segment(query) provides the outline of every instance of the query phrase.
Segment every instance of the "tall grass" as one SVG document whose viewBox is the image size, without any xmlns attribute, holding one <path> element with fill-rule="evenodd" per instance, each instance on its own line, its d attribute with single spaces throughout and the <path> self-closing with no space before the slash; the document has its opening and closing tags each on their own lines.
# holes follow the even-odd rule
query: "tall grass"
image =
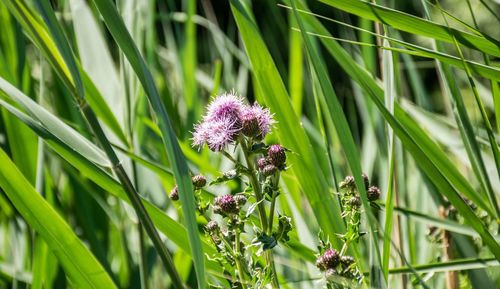
<svg viewBox="0 0 500 289">
<path fill-rule="evenodd" d="M 0 13 L 0 288 L 228 288 L 231 284 L 245 288 L 251 285 L 232 281 L 236 269 L 213 258 L 218 254 L 204 228 L 208 220 L 200 212 L 199 198 L 211 202 L 218 195 L 248 190 L 245 178 L 206 188 L 193 195 L 192 175 L 203 174 L 210 182 L 233 167 L 232 162 L 206 148 L 199 150 L 191 145 L 192 131 L 212 97 L 230 90 L 268 107 L 277 123 L 265 143 L 279 143 L 287 148 L 287 170 L 282 173 L 276 211 L 291 218 L 293 227 L 288 242 L 279 242 L 267 259 L 255 256 L 257 266 L 275 266 L 277 278 L 273 288 L 342 288 L 343 278 L 328 278 L 314 265 L 325 241 L 354 257 L 363 277 L 359 288 L 496 288 L 500 281 L 499 210 L 500 160 L 498 137 L 500 110 L 500 35 L 498 30 L 500 7 L 495 1 L 381 1 L 339 0 L 301 1 L 197 1 L 73 0 L 54 2 L 49 1 L 1 0 Z M 351 174 L 361 199 L 361 237 L 353 243 L 344 238 L 351 229 L 338 183 Z M 362 174 L 382 190 L 381 200 L 371 202 Z M 177 184 L 181 202 L 172 202 L 167 193 Z M 254 226 L 258 221 L 257 210 L 247 217 Z"/>
</svg>

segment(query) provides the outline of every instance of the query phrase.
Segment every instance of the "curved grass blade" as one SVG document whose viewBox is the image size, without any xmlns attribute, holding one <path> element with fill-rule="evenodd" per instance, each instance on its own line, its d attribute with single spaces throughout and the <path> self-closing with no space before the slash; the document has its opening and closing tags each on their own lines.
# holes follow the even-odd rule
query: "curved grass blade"
<svg viewBox="0 0 500 289">
<path fill-rule="evenodd" d="M 199 288 L 205 288 L 206 284 L 205 277 L 205 268 L 202 248 L 196 220 L 196 215 L 195 202 L 190 174 L 183 154 L 180 148 L 165 107 L 162 102 L 154 81 L 153 77 L 127 29 L 123 21 L 112 2 L 108 0 L 93 0 L 110 32 L 133 68 L 137 75 L 159 120 L 159 126 L 162 133 L 163 141 L 180 192 L 180 196 L 185 223 L 188 230 L 189 240 L 190 245 Z"/>
<path fill-rule="evenodd" d="M 314 48 L 309 37 L 305 32 L 303 23 L 295 8 L 295 1 L 291 0 L 292 5 L 295 18 L 302 32 L 302 38 L 308 54 L 313 74 L 317 77 L 322 93 L 319 93 L 326 105 L 324 114 L 331 118 L 335 126 L 341 144 L 351 170 L 355 179 L 356 185 L 360 193 L 365 213 L 367 217 L 371 236 L 373 241 L 375 252 L 375 256 L 378 264 L 373 264 L 372 269 L 380 271 L 383 266 L 379 247 L 378 246 L 378 236 L 376 226 L 377 223 L 369 204 L 365 186 L 363 181 L 359 155 L 350 129 L 340 103 L 336 95 L 332 85 L 328 77 L 328 73 L 320 58 L 318 53 Z M 385 284 L 371 284 L 378 288 L 384 288 Z M 375 275 L 380 275 L 380 273 L 371 272 Z"/>
<path fill-rule="evenodd" d="M 457 259 L 452 261 L 435 263 L 420 265 L 415 265 L 410 268 L 406 267 L 396 268 L 390 269 L 390 274 L 394 274 L 409 273 L 415 271 L 419 273 L 434 272 L 434 273 L 439 272 L 458 271 L 469 270 L 493 267 L 500 266 L 499 261 L 494 258 L 473 258 L 469 259 Z"/>
<path fill-rule="evenodd" d="M 35 231 L 42 236 L 60 262 L 69 278 L 80 288 L 98 289 L 99 288 L 117 288 L 109 276 L 101 265 L 78 238 L 68 225 L 57 213 L 35 190 L 24 177 L 3 150 L 0 150 L 0 161 L 3 165 L 0 169 L 0 185 L 19 212 Z"/>
<path fill-rule="evenodd" d="M 471 226 L 480 234 L 482 239 L 496 257 L 500 260 L 500 247 L 486 227 L 459 195 L 455 186 L 463 187 L 465 180 L 456 169 L 453 165 L 447 167 L 445 164 L 451 162 L 446 156 L 425 133 L 417 136 L 410 131 L 419 127 L 410 119 L 397 102 L 395 108 L 394 116 L 391 115 L 382 102 L 383 96 L 383 90 L 366 70 L 360 67 L 352 58 L 337 42 L 332 41 L 322 42 L 327 49 L 343 68 L 364 90 L 376 106 L 384 118 L 391 126 L 403 144 L 407 151 L 411 153 L 414 159 L 418 160 L 417 164 L 444 196 L 448 199 Z M 316 29 L 319 29 L 321 34 L 329 34 L 327 30 L 313 17 L 304 17 L 305 21 Z M 476 199 L 481 199 L 474 190 L 467 191 L 467 197 L 471 196 Z M 449 174 L 450 169 L 455 173 Z M 466 188 L 471 186 L 464 185 Z"/>
<path fill-rule="evenodd" d="M 414 34 L 426 36 L 434 39 L 453 43 L 454 37 L 463 45 L 482 51 L 490 55 L 500 57 L 500 43 L 496 40 L 488 36 L 483 37 L 472 34 L 444 26 L 412 15 L 395 10 L 382 6 L 363 1 L 355 0 L 319 0 L 326 4 L 361 17 L 382 23 L 390 26 L 396 29 Z"/>
</svg>

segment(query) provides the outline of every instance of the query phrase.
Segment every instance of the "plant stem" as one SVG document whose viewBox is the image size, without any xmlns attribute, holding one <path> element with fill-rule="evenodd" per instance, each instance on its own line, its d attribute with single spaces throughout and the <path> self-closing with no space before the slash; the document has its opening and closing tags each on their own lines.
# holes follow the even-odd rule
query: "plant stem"
<svg viewBox="0 0 500 289">
<path fill-rule="evenodd" d="M 243 270 L 242 271 L 243 267 L 241 263 L 240 256 L 241 252 L 240 243 L 240 231 L 237 225 L 234 231 L 235 237 L 235 242 L 234 247 L 235 245 L 234 254 L 239 278 L 242 289 L 246 289 L 246 282 Z"/>
<path fill-rule="evenodd" d="M 259 183 L 256 171 L 250 155 L 248 151 L 248 147 L 245 141 L 242 141 L 241 143 L 248 170 L 248 177 L 250 181 L 252 187 L 258 204 L 258 210 L 261 224 L 262 228 L 261 228 L 263 232 L 267 232 L 267 220 L 265 208 L 264 204 L 262 201 L 263 198 L 260 183 Z"/>
<path fill-rule="evenodd" d="M 81 110 L 95 135 L 99 143 L 105 152 L 111 163 L 113 172 L 115 173 L 123 187 L 139 219 L 154 245 L 169 275 L 170 275 L 173 287 L 179 289 L 185 288 L 181 278 L 175 267 L 171 256 L 165 245 L 162 241 L 137 192 L 106 136 L 94 112 L 83 99 L 77 99 Z"/>
</svg>

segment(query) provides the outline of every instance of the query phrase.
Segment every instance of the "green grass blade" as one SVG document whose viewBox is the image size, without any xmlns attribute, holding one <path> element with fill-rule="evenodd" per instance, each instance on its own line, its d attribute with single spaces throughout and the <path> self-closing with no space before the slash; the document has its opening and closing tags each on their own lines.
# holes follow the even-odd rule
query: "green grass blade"
<svg viewBox="0 0 500 289">
<path fill-rule="evenodd" d="M 454 36 L 463 45 L 482 51 L 490 55 L 500 57 L 500 43 L 496 40 L 490 37 L 484 37 L 453 29 L 449 29 L 445 26 L 405 13 L 382 6 L 358 0 L 319 0 L 322 2 L 331 6 L 356 15 L 358 16 L 385 24 L 399 30 L 415 34 L 429 37 L 434 39 L 452 43 Z"/>
<path fill-rule="evenodd" d="M 390 270 L 390 274 L 410 273 L 414 271 L 421 273 L 432 272 L 434 273 L 439 272 L 460 271 L 477 269 L 500 266 L 500 263 L 494 258 L 473 258 L 469 259 L 458 259 L 451 261 L 445 262 L 433 263 L 421 265 L 415 265 L 411 268 L 405 267 L 398 268 L 394 268 Z"/>
<path fill-rule="evenodd" d="M 189 233 L 189 241 L 193 258 L 199 288 L 205 288 L 206 285 L 203 252 L 197 226 L 195 202 L 189 171 L 183 154 L 178 143 L 165 107 L 162 102 L 152 76 L 146 64 L 116 9 L 112 2 L 108 0 L 95 0 L 94 2 L 110 32 L 135 71 L 158 118 L 164 145 L 176 179 L 179 189 L 185 223 Z"/>
<path fill-rule="evenodd" d="M 397 103 L 395 103 L 395 116 L 391 115 L 382 102 L 383 96 L 383 90 L 371 76 L 353 60 L 349 54 L 335 41 L 322 42 L 332 55 L 349 75 L 361 86 L 376 106 L 384 118 L 390 125 L 407 150 L 411 153 L 414 159 L 418 160 L 418 165 L 440 191 L 455 207 L 462 215 L 469 224 L 478 232 L 485 243 L 496 257 L 500 259 L 500 247 L 485 226 L 474 213 L 459 195 L 454 186 L 456 185 L 463 186 L 463 182 L 455 182 L 457 176 L 459 181 L 464 178 L 459 173 L 450 175 L 448 172 L 454 170 L 454 165 L 449 166 L 439 169 L 439 166 L 445 163 L 450 162 L 442 151 L 435 146 L 435 150 L 430 150 L 421 144 L 432 145 L 433 143 L 426 134 L 417 136 L 412 134 L 408 129 L 417 127 L 413 120 L 410 119 Z M 314 18 L 304 17 L 314 28 L 320 29 L 322 34 L 328 34 L 328 31 Z M 474 190 L 467 192 L 477 200 L 481 199 Z"/>
<path fill-rule="evenodd" d="M 35 231 L 42 236 L 48 245 L 57 257 L 59 261 L 74 284 L 80 288 L 117 288 L 102 266 L 88 250 L 83 243 L 76 235 L 69 226 L 39 194 L 35 190 L 18 170 L 3 150 L 0 150 L 0 161 L 3 165 L 0 169 L 0 185 L 19 212 Z"/>
<path fill-rule="evenodd" d="M 97 147 L 87 139 L 82 136 L 77 132 L 38 104 L 2 78 L 0 78 L 0 91 L 4 93 L 7 97 L 21 107 L 32 117 L 43 125 L 45 129 L 54 133 L 60 140 L 81 153 L 90 160 L 102 166 L 109 167 L 110 164 L 104 153 Z"/>
<path fill-rule="evenodd" d="M 371 269 L 381 270 L 382 266 L 382 259 L 380 254 L 380 250 L 378 246 L 378 236 L 376 232 L 376 222 L 371 210 L 368 199 L 362 176 L 362 172 L 360 160 L 355 142 L 340 103 L 336 95 L 332 85 L 328 77 L 328 73 L 320 58 L 318 53 L 314 48 L 309 37 L 305 32 L 303 23 L 295 8 L 295 1 L 291 1 L 296 19 L 302 33 L 302 38 L 310 60 L 310 64 L 319 82 L 322 93 L 318 94 L 324 98 L 323 101 L 327 104 L 325 108 L 325 114 L 331 118 L 335 126 L 341 144 L 351 170 L 355 179 L 358 189 L 361 194 L 362 203 L 367 217 L 370 230 L 370 235 L 373 241 L 375 250 L 375 254 L 378 264 Z M 386 287 L 382 284 L 371 284 L 376 287 Z"/>
</svg>

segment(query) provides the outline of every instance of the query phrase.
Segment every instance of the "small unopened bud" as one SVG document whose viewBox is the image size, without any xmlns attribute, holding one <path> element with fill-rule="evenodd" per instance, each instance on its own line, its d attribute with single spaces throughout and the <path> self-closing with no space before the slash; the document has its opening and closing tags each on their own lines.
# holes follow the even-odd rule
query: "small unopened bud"
<svg viewBox="0 0 500 289">
<path fill-rule="evenodd" d="M 241 122 L 241 130 L 244 135 L 248 137 L 256 137 L 260 135 L 261 133 L 259 124 L 259 120 L 255 114 L 247 114 L 242 117 Z"/>
<path fill-rule="evenodd" d="M 177 185 L 170 191 L 169 198 L 174 201 L 175 201 L 179 200 L 179 196 L 178 187 Z"/>
<path fill-rule="evenodd" d="M 220 228 L 217 222 L 212 220 L 213 221 L 208 222 L 205 227 L 206 231 L 211 234 L 214 234 L 220 231 Z"/>
<path fill-rule="evenodd" d="M 361 205 L 361 201 L 359 197 L 358 196 L 354 196 L 349 199 L 349 204 L 353 207 L 360 207 Z"/>
<path fill-rule="evenodd" d="M 266 158 L 262 157 L 257 160 L 257 166 L 259 170 L 263 170 L 266 165 L 268 165 L 268 162 Z"/>
<path fill-rule="evenodd" d="M 340 257 L 338 252 L 334 249 L 327 249 L 324 254 L 319 257 L 316 262 L 316 266 L 322 271 L 325 271 L 329 269 L 333 269 L 338 265 L 340 261 Z"/>
<path fill-rule="evenodd" d="M 205 177 L 202 175 L 196 175 L 192 177 L 192 181 L 193 185 L 197 188 L 201 188 L 205 186 L 207 182 Z"/>
<path fill-rule="evenodd" d="M 232 195 L 224 195 L 216 198 L 215 197 L 214 204 L 214 212 L 217 213 L 227 214 L 228 215 L 235 214 L 239 213 L 239 208 L 237 203 L 235 199 Z"/>
<path fill-rule="evenodd" d="M 334 269 L 329 269 L 325 271 L 325 277 L 328 281 L 329 280 L 333 278 L 337 275 L 337 271 Z"/>
<path fill-rule="evenodd" d="M 241 207 L 245 205 L 247 201 L 247 198 L 242 194 L 238 194 L 234 196 L 234 198 L 239 207 Z"/>
<path fill-rule="evenodd" d="M 340 259 L 341 264 L 345 266 L 346 267 L 354 263 L 355 261 L 353 257 L 351 256 L 342 256 Z"/>
<path fill-rule="evenodd" d="M 281 168 L 285 165 L 286 159 L 286 153 L 285 148 L 278 144 L 273 144 L 275 145 L 271 145 L 268 149 L 268 156 L 269 162 L 279 168 Z"/>
<path fill-rule="evenodd" d="M 380 189 L 378 187 L 374 186 L 371 186 L 367 191 L 368 200 L 371 201 L 375 201 L 379 199 L 380 197 Z"/>
<path fill-rule="evenodd" d="M 270 165 L 267 165 L 263 168 L 262 173 L 265 177 L 273 175 L 277 170 L 278 170 L 276 166 L 272 164 L 268 164 Z"/>
<path fill-rule="evenodd" d="M 367 175 L 363 173 L 362 176 L 364 182 L 365 188 L 366 189 L 370 188 L 369 187 L 369 179 Z"/>
<path fill-rule="evenodd" d="M 353 189 L 355 188 L 355 184 L 354 177 L 352 176 L 347 176 L 340 184 L 340 188 L 343 189 Z"/>
</svg>

